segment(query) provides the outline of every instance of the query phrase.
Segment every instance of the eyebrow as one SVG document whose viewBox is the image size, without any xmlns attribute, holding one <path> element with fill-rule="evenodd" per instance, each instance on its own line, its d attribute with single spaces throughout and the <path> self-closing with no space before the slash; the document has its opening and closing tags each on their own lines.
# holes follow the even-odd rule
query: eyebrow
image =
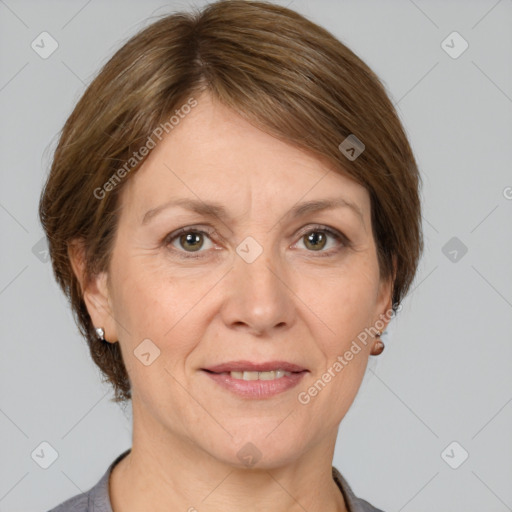
<svg viewBox="0 0 512 512">
<path fill-rule="evenodd" d="M 144 225 L 164 210 L 175 207 L 180 207 L 187 209 L 204 216 L 220 218 L 222 220 L 230 220 L 231 216 L 222 204 L 213 202 L 206 202 L 199 200 L 188 198 L 174 199 L 147 211 L 143 216 L 141 224 Z M 360 218 L 364 225 L 363 214 L 361 208 L 354 203 L 340 197 L 333 198 L 307 201 L 296 205 L 284 215 L 286 216 L 299 217 L 314 212 L 345 207 L 354 211 Z"/>
</svg>

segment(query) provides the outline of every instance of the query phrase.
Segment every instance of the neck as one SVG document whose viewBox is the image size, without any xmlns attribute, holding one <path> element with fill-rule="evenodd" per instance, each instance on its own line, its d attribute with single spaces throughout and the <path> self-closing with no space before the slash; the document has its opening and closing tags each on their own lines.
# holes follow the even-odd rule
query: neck
<svg viewBox="0 0 512 512">
<path fill-rule="evenodd" d="M 335 439 L 331 446 L 316 446 L 302 456 L 285 464 L 268 464 L 263 467 L 237 467 L 216 459 L 186 439 L 167 437 L 164 444 L 159 436 L 137 435 L 134 428 L 132 450 L 113 469 L 109 483 L 110 498 L 114 512 L 133 512 L 143 510 L 161 511 L 176 510 L 191 512 L 233 512 L 241 510 L 249 512 L 347 512 L 343 495 L 332 477 L 332 458 Z"/>
</svg>

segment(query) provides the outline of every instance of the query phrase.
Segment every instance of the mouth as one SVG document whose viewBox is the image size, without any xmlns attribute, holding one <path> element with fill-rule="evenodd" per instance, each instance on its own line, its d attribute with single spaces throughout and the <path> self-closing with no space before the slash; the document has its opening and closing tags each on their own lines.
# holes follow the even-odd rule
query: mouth
<svg viewBox="0 0 512 512">
<path fill-rule="evenodd" d="M 254 363 L 247 361 L 236 361 L 201 369 L 209 377 L 223 388 L 245 398 L 267 398 L 295 387 L 309 370 L 298 365 L 283 361 L 275 361 L 264 363 Z"/>
<path fill-rule="evenodd" d="M 256 363 L 249 361 L 232 361 L 202 369 L 210 373 L 230 375 L 233 378 L 243 380 L 272 380 L 281 378 L 296 373 L 307 372 L 307 368 L 285 361 L 272 361 L 261 363 Z"/>
<path fill-rule="evenodd" d="M 203 370 L 209 373 L 217 375 L 223 375 L 228 376 L 234 379 L 247 381 L 262 380 L 276 380 L 281 378 L 290 376 L 297 373 L 303 373 L 301 372 L 291 372 L 280 369 L 275 370 L 267 371 L 260 372 L 252 371 L 241 371 L 219 372 L 212 372 L 208 370 Z"/>
</svg>

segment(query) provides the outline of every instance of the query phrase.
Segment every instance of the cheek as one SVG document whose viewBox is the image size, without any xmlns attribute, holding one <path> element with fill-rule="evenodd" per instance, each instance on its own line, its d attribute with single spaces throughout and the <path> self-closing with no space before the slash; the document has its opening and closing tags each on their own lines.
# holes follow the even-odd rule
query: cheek
<svg viewBox="0 0 512 512">
<path fill-rule="evenodd" d="M 322 289 L 322 293 L 317 295 L 319 302 L 317 306 L 325 323 L 329 326 L 334 342 L 330 347 L 329 352 L 344 350 L 366 328 L 370 327 L 374 319 L 378 289 L 378 273 L 370 261 L 357 267 L 353 267 L 336 276 L 325 280 L 325 284 Z"/>
<path fill-rule="evenodd" d="M 118 333 L 124 362 L 132 384 L 132 392 L 148 404 L 154 403 L 163 390 L 171 389 L 174 384 L 172 376 L 175 371 L 175 362 L 183 361 L 189 351 L 190 337 L 181 335 L 182 319 L 186 314 L 176 286 L 169 282 L 155 279 L 142 268 L 136 269 L 121 264 L 117 269 L 118 284 L 114 299 L 116 320 L 118 320 Z"/>
<path fill-rule="evenodd" d="M 169 300 L 173 295 L 171 290 L 153 277 L 147 266 L 142 264 L 142 258 L 133 257 L 124 259 L 118 258 L 112 260 L 112 303 L 113 313 L 117 326 L 117 332 L 127 370 L 133 380 L 137 380 L 136 374 L 149 368 L 144 367 L 136 357 L 138 347 L 148 346 L 156 355 L 160 349 L 162 334 L 171 328 L 173 323 L 172 313 L 176 311 L 176 305 Z M 143 340 L 149 340 L 159 349 L 157 351 L 152 344 Z M 166 288 L 169 295 L 162 295 Z"/>
<path fill-rule="evenodd" d="M 141 257 L 134 257 L 118 262 L 115 271 L 115 290 L 114 301 L 116 318 L 124 328 L 118 329 L 121 342 L 125 349 L 133 352 L 144 339 L 150 339 L 161 351 L 160 363 L 168 356 L 169 349 L 172 345 L 172 353 L 177 359 L 179 354 L 184 355 L 192 349 L 191 341 L 197 338 L 193 331 L 201 329 L 201 321 L 194 316 L 197 304 L 213 284 L 207 279 L 195 277 L 179 278 L 161 265 L 155 265 L 153 260 Z"/>
<path fill-rule="evenodd" d="M 155 330 L 149 328 L 157 322 L 165 323 L 166 319 L 160 314 L 162 310 L 172 313 L 175 309 L 175 304 L 169 302 L 172 297 L 176 297 L 176 293 L 173 293 L 173 280 L 171 275 L 162 268 L 158 258 L 147 255 L 130 246 L 125 236 L 119 236 L 112 260 L 112 272 L 114 288 L 114 303 L 118 317 L 123 319 L 132 327 L 129 331 L 136 331 L 140 334 L 146 335 L 146 331 Z"/>
<path fill-rule="evenodd" d="M 321 379 L 330 390 L 316 403 L 318 407 L 332 407 L 333 425 L 340 421 L 348 410 L 356 395 L 363 379 L 371 346 L 371 339 L 365 330 L 370 327 L 374 319 L 378 286 L 378 269 L 370 258 L 364 265 L 355 267 L 335 280 L 331 281 L 322 299 L 325 305 L 326 323 L 333 329 L 323 347 L 326 358 L 326 367 Z"/>
</svg>

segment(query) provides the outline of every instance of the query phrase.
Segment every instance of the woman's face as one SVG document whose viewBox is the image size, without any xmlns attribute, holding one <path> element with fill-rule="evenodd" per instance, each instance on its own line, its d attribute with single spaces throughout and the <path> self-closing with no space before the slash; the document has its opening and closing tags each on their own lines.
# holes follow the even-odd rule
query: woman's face
<svg viewBox="0 0 512 512">
<path fill-rule="evenodd" d="M 121 197 L 122 208 L 107 282 L 105 273 L 98 278 L 98 287 L 85 295 L 94 324 L 105 328 L 105 339 L 118 340 L 132 385 L 134 416 L 134 437 L 139 430 L 147 433 L 146 442 L 178 442 L 197 448 L 228 464 L 245 464 L 242 455 L 252 455 L 263 466 L 271 467 L 298 458 L 316 446 L 334 443 L 338 426 L 353 401 L 363 378 L 372 344 L 371 338 L 349 362 L 345 356 L 356 338 L 390 309 L 391 283 L 380 282 L 376 248 L 372 233 L 369 195 L 362 186 L 328 168 L 317 159 L 262 132 L 204 94 L 193 108 L 155 149 L 126 186 Z M 241 382 L 239 374 L 215 376 L 204 369 L 236 361 L 247 361 L 256 364 L 277 361 L 298 365 L 305 372 L 268 380 Z M 338 201 L 333 208 L 293 210 L 311 201 Z M 186 201 L 199 205 L 203 212 L 191 210 Z M 215 215 L 207 212 L 206 205 L 216 204 Z M 307 391 L 317 383 L 316 393 Z M 335 363 L 345 361 L 340 371 Z M 179 234 L 181 228 L 191 233 Z"/>
</svg>

